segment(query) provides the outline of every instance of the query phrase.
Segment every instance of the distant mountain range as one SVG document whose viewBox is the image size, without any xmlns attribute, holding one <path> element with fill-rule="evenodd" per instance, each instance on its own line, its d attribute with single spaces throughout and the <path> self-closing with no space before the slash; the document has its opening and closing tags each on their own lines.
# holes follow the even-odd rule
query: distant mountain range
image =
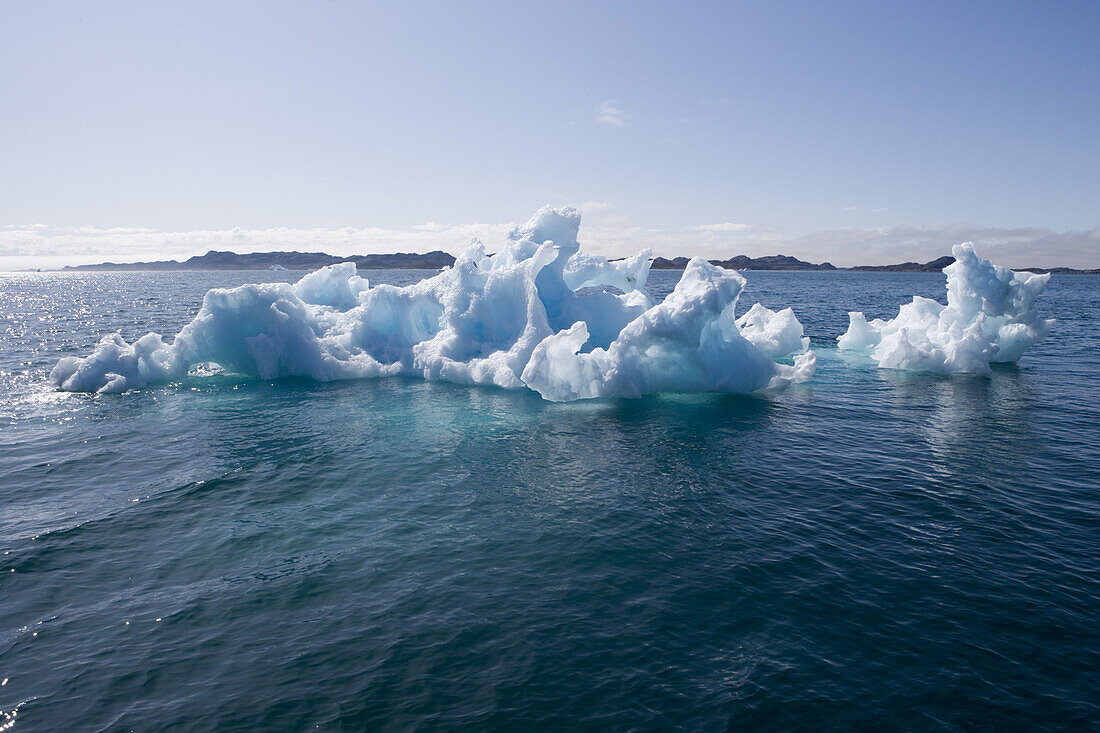
<svg viewBox="0 0 1100 733">
<path fill-rule="evenodd" d="M 747 270 L 822 271 L 836 271 L 840 270 L 864 272 L 938 272 L 955 261 L 953 256 L 944 256 L 926 263 L 907 262 L 898 264 L 874 266 L 864 265 L 847 268 L 839 268 L 828 262 L 816 264 L 785 255 L 777 255 L 754 258 L 743 255 L 739 255 L 727 260 L 710 260 L 711 263 L 728 269 Z M 687 257 L 678 257 L 670 260 L 662 257 L 658 257 L 653 260 L 652 269 L 683 269 L 689 261 Z M 1018 271 L 1093 274 L 1100 274 L 1100 269 L 1083 270 L 1065 267 L 1049 268 L 1013 268 Z"/>
<path fill-rule="evenodd" d="M 421 254 L 410 253 L 376 254 L 342 257 L 322 253 L 274 252 L 242 254 L 212 250 L 203 255 L 194 256 L 182 262 L 171 260 L 130 263 L 105 263 L 64 267 L 65 270 L 90 271 L 175 271 L 198 270 L 258 270 L 269 269 L 310 270 L 342 262 L 354 262 L 358 269 L 437 269 L 454 264 L 455 258 L 448 253 L 437 251 Z M 713 264 L 736 270 L 833 271 L 842 270 L 869 272 L 938 272 L 955 260 L 952 256 L 944 256 L 926 263 L 907 262 L 892 265 L 839 268 L 827 262 L 816 264 L 785 255 L 775 255 L 755 258 L 739 255 L 726 260 L 709 260 Z M 690 259 L 686 257 L 667 258 L 658 257 L 653 260 L 652 270 L 684 269 Z M 1036 272 L 1100 274 L 1100 269 L 1083 270 L 1065 267 L 1037 268 L 1016 268 Z"/>
<path fill-rule="evenodd" d="M 453 264 L 456 258 L 442 251 L 435 251 L 424 254 L 408 253 L 380 254 L 340 257 L 322 253 L 284 252 L 273 252 L 242 254 L 232 252 L 212 250 L 203 255 L 194 256 L 182 262 L 171 260 L 130 263 L 105 263 L 64 267 L 65 270 L 95 271 L 174 271 L 197 270 L 259 270 L 268 269 L 311 270 L 330 265 L 345 262 L 354 262 L 358 269 L 439 269 Z"/>
<path fill-rule="evenodd" d="M 739 255 L 726 260 L 710 260 L 711 263 L 728 269 L 743 270 L 836 270 L 841 269 L 827 262 L 819 264 L 815 264 L 784 255 L 777 255 L 754 258 L 743 255 Z M 690 260 L 686 257 L 677 257 L 671 260 L 663 257 L 658 257 L 653 260 L 652 269 L 684 269 Z"/>
</svg>

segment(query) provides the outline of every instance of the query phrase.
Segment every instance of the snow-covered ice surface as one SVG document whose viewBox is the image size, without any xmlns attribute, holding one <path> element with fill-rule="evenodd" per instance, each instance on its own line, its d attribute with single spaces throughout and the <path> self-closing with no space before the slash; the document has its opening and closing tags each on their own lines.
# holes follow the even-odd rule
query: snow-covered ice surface
<svg viewBox="0 0 1100 733">
<path fill-rule="evenodd" d="M 868 322 L 862 312 L 851 312 L 849 329 L 837 339 L 839 348 L 866 352 L 883 368 L 949 373 L 991 374 L 990 362 L 1016 362 L 1025 350 L 1046 336 L 1055 321 L 1039 318 L 1034 307 L 1035 299 L 1047 285 L 1050 275 L 1015 272 L 978 257 L 970 242 L 953 247 L 955 262 L 942 270 L 947 276 L 947 306 L 928 298 L 914 297 L 911 303 L 901 306 L 897 317 L 888 321 L 877 319 Z"/>
<path fill-rule="evenodd" d="M 323 381 L 407 374 L 434 380 L 532 389 L 550 401 L 669 392 L 749 392 L 809 379 L 816 360 L 791 309 L 774 312 L 758 305 L 736 321 L 733 313 L 746 281 L 741 275 L 694 258 L 674 290 L 660 303 L 651 303 L 644 292 L 651 256 L 648 250 L 616 263 L 579 250 L 579 211 L 545 207 L 513 232 L 496 255 L 487 256 L 481 242 L 474 241 L 452 267 L 410 286 L 371 285 L 347 262 L 308 274 L 295 284 L 271 283 L 208 291 L 198 314 L 169 343 L 153 332 L 129 344 L 118 334 L 106 335 L 90 356 L 61 358 L 51 373 L 51 382 L 65 391 L 113 393 L 181 378 L 193 367 L 210 364 L 262 378 L 308 377 Z M 773 361 L 796 352 L 792 366 Z"/>
</svg>

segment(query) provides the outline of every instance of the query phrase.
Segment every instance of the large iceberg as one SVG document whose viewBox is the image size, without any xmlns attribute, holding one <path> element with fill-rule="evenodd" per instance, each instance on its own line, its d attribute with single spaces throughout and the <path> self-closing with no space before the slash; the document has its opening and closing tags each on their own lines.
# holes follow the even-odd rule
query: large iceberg
<svg viewBox="0 0 1100 733">
<path fill-rule="evenodd" d="M 1015 272 L 980 258 L 970 242 L 953 247 L 955 262 L 942 270 L 947 276 L 947 305 L 919 296 L 901 307 L 896 318 L 888 321 L 877 319 L 868 322 L 862 312 L 851 312 L 848 331 L 837 339 L 839 348 L 866 352 L 883 368 L 950 373 L 991 374 L 990 362 L 1016 362 L 1025 350 L 1046 336 L 1055 321 L 1039 318 L 1034 307 L 1035 299 L 1047 285 L 1050 275 Z"/>
<path fill-rule="evenodd" d="M 54 384 L 65 391 L 111 393 L 179 379 L 195 366 L 214 363 L 229 371 L 269 378 L 308 377 L 323 381 L 407 374 L 434 380 L 535 390 L 546 399 L 557 401 L 609 396 L 635 396 L 662 391 L 748 392 L 809 379 L 816 361 L 791 310 L 776 313 L 757 305 L 739 322 L 733 313 L 746 281 L 741 275 L 694 258 L 674 290 L 662 303 L 652 304 L 643 290 L 650 268 L 650 251 L 616 262 L 579 251 L 579 211 L 543 207 L 527 224 L 512 231 L 501 249 L 490 257 L 476 239 L 451 267 L 411 286 L 370 285 L 349 262 L 311 272 L 296 283 L 257 284 L 208 291 L 197 315 L 168 343 L 152 332 L 130 344 L 117 334 L 105 336 L 89 357 L 62 357 L 49 376 Z M 797 352 L 789 366 L 773 360 Z"/>
</svg>

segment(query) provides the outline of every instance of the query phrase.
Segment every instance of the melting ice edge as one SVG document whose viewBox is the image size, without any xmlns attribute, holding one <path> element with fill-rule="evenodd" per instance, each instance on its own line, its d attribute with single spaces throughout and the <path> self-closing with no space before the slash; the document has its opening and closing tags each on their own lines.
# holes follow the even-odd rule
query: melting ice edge
<svg viewBox="0 0 1100 733">
<path fill-rule="evenodd" d="M 51 382 L 64 391 L 114 393 L 182 378 L 192 367 L 208 363 L 261 378 L 307 377 L 323 381 L 402 375 L 515 389 L 528 388 L 553 401 L 672 392 L 751 392 L 811 379 L 817 360 L 792 309 L 773 311 L 757 303 L 738 319 L 734 311 L 746 281 L 740 273 L 692 258 L 673 292 L 654 305 L 643 292 L 653 254 L 647 249 L 628 259 L 614 262 L 579 250 L 580 214 L 576 209 L 545 207 L 509 234 L 503 247 L 491 257 L 476 239 L 451 267 L 410 286 L 370 285 L 349 262 L 311 272 L 296 283 L 253 284 L 207 291 L 198 314 L 168 343 L 152 332 L 128 344 L 118 333 L 104 336 L 89 357 L 63 357 L 50 373 Z M 947 267 L 947 305 L 919 296 L 901 307 L 895 319 L 867 321 L 861 312 L 851 313 L 848 331 L 838 338 L 838 348 L 864 352 L 881 367 L 947 373 L 990 374 L 990 362 L 1011 362 L 1048 333 L 1054 321 L 1037 317 L 1034 305 L 1050 274 L 1018 273 L 982 260 L 968 243 L 954 246 L 955 262 Z"/>
</svg>

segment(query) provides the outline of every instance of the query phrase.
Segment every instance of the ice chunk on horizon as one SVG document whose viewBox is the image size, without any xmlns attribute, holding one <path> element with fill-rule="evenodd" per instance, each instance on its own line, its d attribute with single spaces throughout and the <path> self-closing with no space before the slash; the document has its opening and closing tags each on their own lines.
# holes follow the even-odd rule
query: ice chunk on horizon
<svg viewBox="0 0 1100 733">
<path fill-rule="evenodd" d="M 891 320 L 875 319 L 868 322 L 862 312 L 851 312 L 849 329 L 838 338 L 838 348 L 866 352 L 883 368 L 950 373 L 991 374 L 990 362 L 1016 362 L 1025 350 L 1046 336 L 1055 321 L 1038 318 L 1033 302 L 1046 286 L 1050 275 L 1015 272 L 978 257 L 971 243 L 953 246 L 954 263 L 944 268 L 947 279 L 947 305 L 918 296 L 900 308 L 898 316 Z"/>
<path fill-rule="evenodd" d="M 616 263 L 581 251 L 577 238 L 581 216 L 576 210 L 545 207 L 510 234 L 502 250 L 490 257 L 476 240 L 448 268 L 411 286 L 369 285 L 349 262 L 311 272 L 295 284 L 271 283 L 209 290 L 196 317 L 168 344 L 154 333 L 129 344 L 117 334 L 105 336 L 88 358 L 63 357 L 53 369 L 50 380 L 65 391 L 113 393 L 181 378 L 196 364 L 215 363 L 230 371 L 264 378 L 308 377 L 323 381 L 408 374 L 432 380 L 533 389 L 550 400 L 639 395 L 660 391 L 747 392 L 808 379 L 814 370 L 814 353 L 799 354 L 793 366 L 779 364 L 768 357 L 801 340 L 802 328 L 789 309 L 775 313 L 757 306 L 747 340 L 732 315 L 745 281 L 740 274 L 693 259 L 673 293 L 654 306 L 643 292 L 651 261 L 648 250 Z"/>
</svg>

